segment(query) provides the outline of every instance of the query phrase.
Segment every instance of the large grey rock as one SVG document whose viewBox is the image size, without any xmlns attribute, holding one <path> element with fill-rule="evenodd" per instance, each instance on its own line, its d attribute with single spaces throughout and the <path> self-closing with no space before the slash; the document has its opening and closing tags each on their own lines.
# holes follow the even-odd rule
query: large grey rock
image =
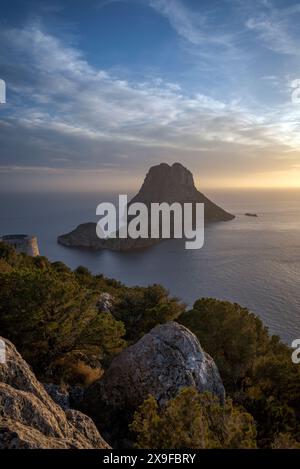
<svg viewBox="0 0 300 469">
<path fill-rule="evenodd" d="M 183 326 L 175 322 L 168 322 L 153 329 L 135 344 L 122 351 L 113 361 L 103 378 L 92 385 L 86 392 L 84 400 L 90 412 L 97 419 L 103 407 L 109 408 L 117 412 L 125 409 L 129 410 L 137 408 L 149 394 L 153 395 L 161 405 L 176 395 L 181 388 L 191 386 L 195 387 L 199 392 L 208 391 L 218 396 L 222 402 L 225 397 L 225 391 L 216 365 L 211 357 L 204 352 L 196 336 Z"/>
<path fill-rule="evenodd" d="M 90 448 L 110 448 L 100 435 L 91 419 L 77 411 L 67 409 L 66 412 L 51 399 L 44 387 L 40 384 L 27 364 L 9 341 L 3 339 L 6 346 L 6 358 L 5 363 L 0 363 L 0 449 L 11 448 Z"/>
</svg>

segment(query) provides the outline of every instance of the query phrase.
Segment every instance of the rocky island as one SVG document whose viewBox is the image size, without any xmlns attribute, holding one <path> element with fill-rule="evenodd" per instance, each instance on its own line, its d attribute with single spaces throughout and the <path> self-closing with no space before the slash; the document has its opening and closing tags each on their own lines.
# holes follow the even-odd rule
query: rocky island
<svg viewBox="0 0 300 469">
<path fill-rule="evenodd" d="M 149 208 L 152 203 L 161 203 L 165 202 L 169 204 L 177 202 L 181 204 L 188 203 L 196 204 L 199 203 L 204 203 L 204 209 L 205 223 L 229 221 L 235 218 L 234 215 L 230 214 L 210 200 L 196 188 L 192 174 L 189 170 L 179 163 L 175 163 L 171 166 L 165 163 L 163 163 L 150 168 L 140 189 L 136 196 L 129 202 L 128 207 L 136 202 L 143 203 Z M 76 229 L 69 233 L 59 236 L 57 242 L 65 246 L 95 249 L 126 250 L 149 247 L 161 241 L 161 239 L 145 239 L 141 238 L 135 239 L 123 239 L 115 238 L 99 239 L 96 233 L 96 223 L 90 222 L 79 225 Z"/>
</svg>

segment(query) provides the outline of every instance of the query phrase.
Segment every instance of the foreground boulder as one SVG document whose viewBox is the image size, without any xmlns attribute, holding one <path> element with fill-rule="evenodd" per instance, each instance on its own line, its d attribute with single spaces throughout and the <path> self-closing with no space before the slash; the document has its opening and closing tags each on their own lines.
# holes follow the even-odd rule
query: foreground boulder
<svg viewBox="0 0 300 469">
<path fill-rule="evenodd" d="M 52 400 L 42 385 L 38 381 L 27 364 L 9 341 L 3 339 L 5 344 L 6 352 L 5 363 L 0 363 L 0 449 L 25 448 L 29 449 L 44 448 L 54 449 L 59 448 L 66 449 L 71 448 L 84 449 L 101 448 L 109 448 L 108 444 L 103 440 L 91 419 L 80 412 L 70 409 L 65 411 Z"/>
<path fill-rule="evenodd" d="M 119 426 L 125 426 L 132 417 L 133 412 L 150 394 L 154 396 L 160 405 L 164 405 L 169 399 L 174 397 L 182 387 L 194 386 L 199 392 L 208 391 L 218 396 L 222 403 L 225 398 L 225 391 L 217 368 L 212 358 L 204 352 L 196 336 L 185 327 L 175 322 L 170 322 L 165 324 L 157 326 L 144 336 L 135 344 L 122 351 L 113 361 L 103 378 L 92 385 L 86 392 L 84 398 L 85 410 L 98 422 L 102 415 L 106 414 L 106 420 L 110 421 L 114 430 Z M 117 434 L 116 439 L 120 438 Z"/>
</svg>

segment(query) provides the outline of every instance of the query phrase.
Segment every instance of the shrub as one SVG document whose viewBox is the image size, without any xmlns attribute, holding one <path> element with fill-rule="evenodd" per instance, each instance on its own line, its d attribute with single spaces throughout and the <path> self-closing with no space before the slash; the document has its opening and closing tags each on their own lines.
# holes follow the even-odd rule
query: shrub
<svg viewBox="0 0 300 469">
<path fill-rule="evenodd" d="M 292 431 L 296 438 L 300 440 L 300 369 L 291 362 L 291 351 L 278 337 L 269 335 L 261 320 L 246 309 L 236 304 L 212 299 L 202 299 L 195 302 L 193 309 L 181 315 L 178 320 L 196 334 L 202 346 L 215 360 L 218 367 L 227 392 L 233 397 L 234 401 L 243 405 L 257 421 L 258 439 L 259 445 L 263 447 L 269 447 L 276 434 Z"/>
<path fill-rule="evenodd" d="M 137 435 L 136 448 L 157 449 L 181 449 L 190 448 L 194 449 L 205 448 L 256 448 L 256 433 L 253 418 L 243 410 L 233 406 L 231 401 L 227 400 L 224 406 L 220 404 L 218 398 L 209 393 L 199 393 L 193 388 L 184 388 L 176 397 L 172 399 L 161 409 L 153 396 L 149 396 L 134 414 L 134 418 L 130 428 Z"/>
<path fill-rule="evenodd" d="M 185 306 L 175 298 L 169 296 L 168 291 L 163 287 L 159 285 L 153 285 L 145 288 L 139 287 L 124 290 L 114 309 L 114 316 L 125 324 L 127 339 L 136 341 L 143 335 L 151 330 L 155 326 L 177 318 L 184 310 Z"/>
<path fill-rule="evenodd" d="M 279 433 L 275 438 L 271 446 L 272 449 L 300 449 L 300 443 L 295 440 L 291 434 L 287 433 Z"/>
<path fill-rule="evenodd" d="M 179 321 L 196 334 L 205 351 L 212 355 L 216 362 L 221 374 L 226 390 L 231 392 L 240 388 L 241 382 L 249 372 L 253 366 L 256 358 L 265 354 L 270 341 L 267 330 L 263 325 L 260 319 L 246 309 L 238 305 L 227 302 L 208 298 L 196 301 L 192 310 L 184 313 L 180 316 Z"/>
<path fill-rule="evenodd" d="M 23 356 L 34 368 L 37 374 L 45 373 L 51 362 L 61 355 L 79 347 L 89 355 L 91 346 L 93 347 L 93 354 L 97 353 L 99 358 L 105 359 L 121 350 L 127 344 L 122 338 L 125 333 L 124 325 L 109 314 L 100 313 L 95 306 L 99 293 L 87 289 L 79 285 L 72 273 L 48 270 L 33 267 L 29 268 L 16 268 L 9 272 L 0 272 L 0 330 L 3 335 L 14 342 Z"/>
</svg>

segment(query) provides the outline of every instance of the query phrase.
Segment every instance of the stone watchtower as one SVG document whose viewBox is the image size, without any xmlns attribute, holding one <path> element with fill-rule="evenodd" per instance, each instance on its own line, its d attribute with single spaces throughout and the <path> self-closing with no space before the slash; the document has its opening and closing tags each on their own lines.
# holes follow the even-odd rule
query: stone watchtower
<svg viewBox="0 0 300 469">
<path fill-rule="evenodd" d="M 25 235 L 21 234 L 17 234 L 15 235 L 7 235 L 0 237 L 0 241 L 2 241 L 15 247 L 15 248 L 18 252 L 22 252 L 26 254 L 34 257 L 39 255 L 39 251 L 37 237 L 35 236 Z"/>
</svg>

